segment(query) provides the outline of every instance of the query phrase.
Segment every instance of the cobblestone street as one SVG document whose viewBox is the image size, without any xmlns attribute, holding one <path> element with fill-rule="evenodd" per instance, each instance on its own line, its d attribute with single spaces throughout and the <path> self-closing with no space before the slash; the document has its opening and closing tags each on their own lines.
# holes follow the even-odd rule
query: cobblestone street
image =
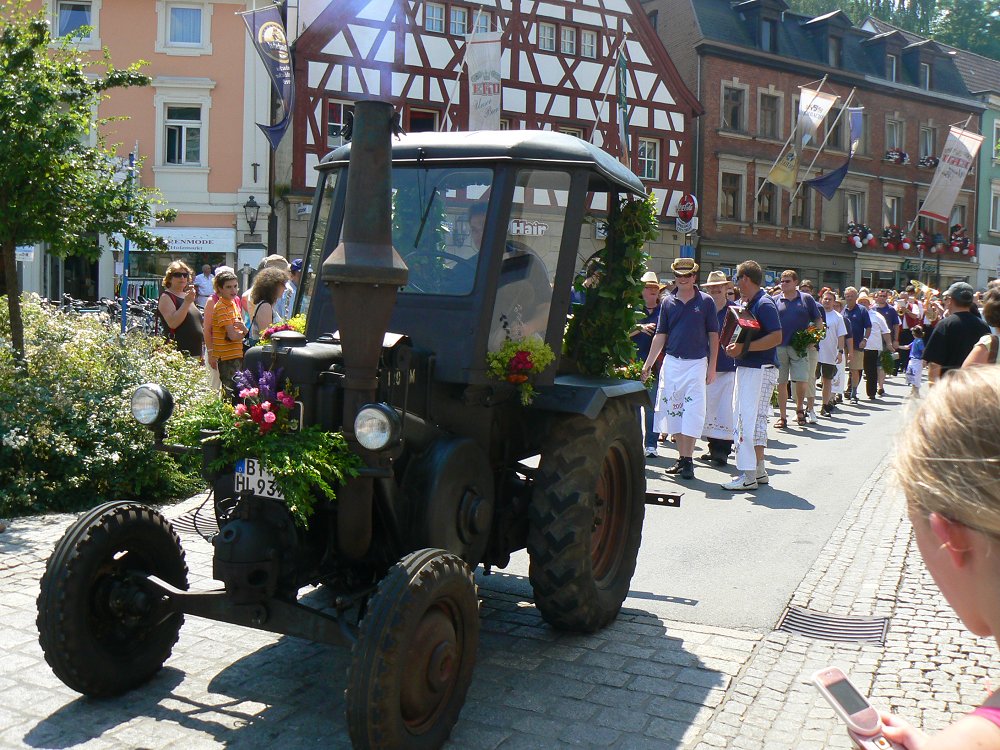
<svg viewBox="0 0 1000 750">
<path fill-rule="evenodd" d="M 970 637 L 938 594 L 917 553 L 898 490 L 887 481 L 885 463 L 869 478 L 790 604 L 831 613 L 890 617 L 886 645 L 824 642 L 778 631 L 759 633 L 669 621 L 628 605 L 612 626 L 593 636 L 560 635 L 546 626 L 530 601 L 491 589 L 492 578 L 480 576 L 483 634 L 474 681 L 449 748 L 547 748 L 558 747 L 810 749 L 850 747 L 844 729 L 807 680 L 814 670 L 831 663 L 843 666 L 875 701 L 932 730 L 979 702 L 987 689 L 985 674 L 996 665 L 995 644 Z M 35 597 L 48 553 L 71 519 L 70 515 L 16 519 L 0 538 L 0 582 L 5 590 L 0 605 L 0 745 L 4 748 L 74 748 L 349 747 L 343 715 L 343 691 L 349 654 L 339 649 L 188 617 L 166 668 L 148 685 L 116 700 L 82 699 L 59 682 L 42 659 L 35 626 Z M 200 536 L 184 535 L 192 586 L 209 586 L 210 547 Z M 165 510 L 174 519 L 201 503 L 195 498 Z M 322 589 L 307 595 L 322 604 Z"/>
</svg>

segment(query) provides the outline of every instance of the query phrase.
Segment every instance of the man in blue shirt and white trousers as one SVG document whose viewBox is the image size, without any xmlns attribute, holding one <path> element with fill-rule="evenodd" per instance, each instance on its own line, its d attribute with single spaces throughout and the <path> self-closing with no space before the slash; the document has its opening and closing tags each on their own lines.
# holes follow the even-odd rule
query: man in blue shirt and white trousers
<svg viewBox="0 0 1000 750">
<path fill-rule="evenodd" d="M 645 380 L 665 344 L 666 352 L 661 369 L 654 421 L 654 431 L 676 436 L 679 458 L 666 472 L 684 479 L 694 479 L 693 454 L 696 441 L 703 431 L 706 413 L 706 388 L 715 379 L 718 348 L 718 320 L 715 304 L 711 297 L 696 287 L 698 264 L 691 258 L 676 258 L 671 266 L 676 282 L 675 290 L 665 296 L 661 304 L 656 330 L 642 374 Z"/>
</svg>

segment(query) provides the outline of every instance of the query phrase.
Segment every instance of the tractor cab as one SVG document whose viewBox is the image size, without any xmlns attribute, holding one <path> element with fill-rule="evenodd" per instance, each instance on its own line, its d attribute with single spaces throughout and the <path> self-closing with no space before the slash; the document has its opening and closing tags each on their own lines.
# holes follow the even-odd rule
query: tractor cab
<svg viewBox="0 0 1000 750">
<path fill-rule="evenodd" d="M 596 247 L 581 236 L 590 209 L 604 210 L 624 192 L 643 196 L 644 188 L 636 176 L 603 151 L 573 136 L 545 131 L 487 131 L 466 133 L 415 133 L 394 139 L 391 154 L 392 245 L 408 269 L 408 280 L 400 288 L 387 330 L 408 336 L 415 347 L 433 351 L 437 381 L 472 384 L 486 383 L 486 353 L 498 349 L 505 339 L 542 338 L 559 355 L 575 273 Z M 306 339 L 313 340 L 340 327 L 328 287 L 318 280 L 320 268 L 341 240 L 351 145 L 344 145 L 327 156 L 319 166 L 320 177 L 298 310 L 308 313 Z M 549 383 L 558 368 L 547 370 Z"/>
</svg>

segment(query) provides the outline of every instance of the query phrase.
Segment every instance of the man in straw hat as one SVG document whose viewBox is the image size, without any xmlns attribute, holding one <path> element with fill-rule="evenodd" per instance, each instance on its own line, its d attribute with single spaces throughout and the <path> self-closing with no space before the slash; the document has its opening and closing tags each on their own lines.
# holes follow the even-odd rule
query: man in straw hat
<svg viewBox="0 0 1000 750">
<path fill-rule="evenodd" d="M 736 366 L 735 360 L 725 353 L 721 341 L 715 367 L 716 372 L 714 381 L 706 387 L 706 416 L 702 436 L 708 442 L 708 453 L 701 456 L 701 460 L 710 461 L 719 466 L 725 466 L 733 445 L 733 400 Z M 736 303 L 727 299 L 727 293 L 732 285 L 724 273 L 720 271 L 712 271 L 701 287 L 712 299 L 716 308 L 719 330 L 721 331 L 730 307 L 737 307 Z"/>
<path fill-rule="evenodd" d="M 643 308 L 640 312 L 641 316 L 630 334 L 636 346 L 638 359 L 642 362 L 646 361 L 654 335 L 659 312 L 659 295 L 662 288 L 656 273 L 648 270 L 641 278 L 643 285 L 642 295 L 643 299 Z M 653 457 L 657 455 L 657 434 L 653 428 L 656 394 L 659 383 L 659 367 L 653 367 L 653 381 L 647 387 L 649 394 L 649 404 L 642 409 L 645 453 L 646 457 Z"/>
<path fill-rule="evenodd" d="M 693 453 L 696 440 L 703 432 L 706 410 L 706 387 L 714 381 L 718 346 L 718 319 L 713 299 L 696 288 L 698 265 L 692 258 L 678 258 L 670 265 L 676 281 L 676 289 L 665 296 L 661 303 L 654 337 L 642 372 L 644 380 L 653 368 L 660 352 L 666 347 L 657 395 L 653 429 L 659 432 L 676 435 L 679 457 L 675 465 L 665 471 L 669 474 L 678 475 L 683 479 L 694 479 Z"/>
</svg>

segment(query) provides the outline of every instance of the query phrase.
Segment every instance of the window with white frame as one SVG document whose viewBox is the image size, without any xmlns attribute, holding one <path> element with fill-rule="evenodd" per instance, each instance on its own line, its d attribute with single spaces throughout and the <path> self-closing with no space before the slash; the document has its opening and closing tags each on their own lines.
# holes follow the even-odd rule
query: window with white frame
<svg viewBox="0 0 1000 750">
<path fill-rule="evenodd" d="M 539 49 L 543 51 L 555 51 L 556 47 L 556 29 L 553 24 L 545 23 L 540 23 L 538 29 L 538 41 Z"/>
<path fill-rule="evenodd" d="M 1000 192 L 993 192 L 991 196 L 991 200 L 990 231 L 1000 233 Z"/>
<path fill-rule="evenodd" d="M 898 196 L 887 195 L 884 197 L 883 212 L 883 227 L 894 226 L 899 226 L 901 222 L 901 209 L 902 199 Z"/>
<path fill-rule="evenodd" d="M 56 2 L 55 10 L 56 32 L 55 36 L 60 37 L 69 36 L 83 27 L 94 25 L 94 20 L 92 3 L 88 0 L 76 0 L 71 2 L 63 0 Z M 82 39 L 89 40 L 92 32 L 88 32 Z"/>
<path fill-rule="evenodd" d="M 425 31 L 443 33 L 445 29 L 445 6 L 437 3 L 426 3 L 424 10 L 424 27 Z"/>
<path fill-rule="evenodd" d="M 638 143 L 638 153 L 639 175 L 642 179 L 653 180 L 660 180 L 660 142 L 658 139 L 644 138 L 639 138 Z"/>
<path fill-rule="evenodd" d="M 450 11 L 450 34 L 458 36 L 465 36 L 468 32 L 468 9 L 453 6 Z"/>
<path fill-rule="evenodd" d="M 828 39 L 828 65 L 835 67 L 840 67 L 842 63 L 843 51 L 843 39 L 837 36 L 830 36 Z"/>
<path fill-rule="evenodd" d="M 920 79 L 919 84 L 922 89 L 930 89 L 931 79 L 931 66 L 927 63 L 920 63 Z"/>
<path fill-rule="evenodd" d="M 898 80 L 898 57 L 893 54 L 886 54 L 886 65 L 885 76 L 887 80 L 894 82 Z"/>
<path fill-rule="evenodd" d="M 327 148 L 336 148 L 344 144 L 343 131 L 348 119 L 349 114 L 353 112 L 353 105 L 347 102 L 328 100 L 326 109 L 327 117 L 326 131 L 327 133 Z"/>
<path fill-rule="evenodd" d="M 843 229 L 845 229 L 849 223 L 864 224 L 865 204 L 865 198 L 864 193 L 855 191 L 844 190 L 844 202 L 845 212 Z"/>
<path fill-rule="evenodd" d="M 154 51 L 168 55 L 183 56 L 199 56 L 212 54 L 211 27 L 213 4 L 194 0 L 174 2 L 170 0 L 156 0 L 157 29 Z"/>
<path fill-rule="evenodd" d="M 885 124 L 885 145 L 887 150 L 894 148 L 903 149 L 903 123 L 898 120 L 887 118 Z"/>
<path fill-rule="evenodd" d="M 998 121 L 994 124 L 993 143 L 993 161 L 1000 161 L 1000 121 Z"/>
<path fill-rule="evenodd" d="M 771 94 L 761 93 L 759 99 L 759 113 L 758 134 L 762 137 L 774 139 L 779 139 L 781 134 L 780 128 L 781 118 L 781 97 Z"/>
<path fill-rule="evenodd" d="M 866 155 L 870 153 L 870 145 L 871 141 L 870 136 L 870 117 L 865 111 L 862 115 L 862 123 L 861 134 L 858 141 L 857 152 L 859 154 Z"/>
<path fill-rule="evenodd" d="M 569 55 L 575 55 L 577 48 L 577 28 L 565 26 L 561 28 L 561 43 L 560 47 L 562 54 Z"/>
<path fill-rule="evenodd" d="M 930 126 L 921 126 L 920 132 L 919 157 L 936 156 L 936 130 Z"/>
<path fill-rule="evenodd" d="M 811 224 L 811 203 L 810 201 L 811 191 L 806 189 L 800 189 L 793 202 L 790 209 L 791 213 L 790 221 L 790 225 L 797 228 L 810 228 Z"/>
<path fill-rule="evenodd" d="M 483 33 L 491 31 L 492 27 L 492 14 L 489 12 L 481 10 L 477 10 L 474 16 L 474 33 Z"/>
<path fill-rule="evenodd" d="M 757 191 L 756 222 L 760 224 L 775 225 L 778 217 L 777 210 L 777 190 L 775 185 L 762 177 L 757 179 Z"/>
<path fill-rule="evenodd" d="M 722 102 L 722 128 L 735 131 L 744 131 L 746 119 L 746 93 L 744 88 L 724 84 Z"/>
<path fill-rule="evenodd" d="M 763 19 L 760 24 L 760 46 L 762 50 L 770 52 L 777 52 L 777 21 L 773 19 Z"/>
<path fill-rule="evenodd" d="M 509 118 L 501 118 L 499 122 L 499 130 L 511 130 L 511 122 Z"/>
<path fill-rule="evenodd" d="M 582 56 L 587 58 L 596 59 L 598 52 L 598 40 L 597 33 L 593 31 L 583 30 L 581 33 L 581 38 L 580 51 Z"/>
<path fill-rule="evenodd" d="M 742 175 L 736 173 L 722 172 L 720 178 L 720 192 L 719 215 L 720 219 L 737 220 L 742 220 Z"/>
<path fill-rule="evenodd" d="M 202 152 L 202 126 L 201 107 L 197 105 L 184 104 L 166 106 L 164 141 L 165 147 L 164 164 L 176 166 L 202 166 L 201 156 Z"/>
<path fill-rule="evenodd" d="M 966 223 L 967 209 L 966 205 L 957 203 L 953 206 L 948 227 L 959 225 L 966 229 Z"/>
<path fill-rule="evenodd" d="M 571 126 L 557 126 L 555 131 L 582 139 L 584 138 L 584 131 L 582 128 Z"/>
</svg>

